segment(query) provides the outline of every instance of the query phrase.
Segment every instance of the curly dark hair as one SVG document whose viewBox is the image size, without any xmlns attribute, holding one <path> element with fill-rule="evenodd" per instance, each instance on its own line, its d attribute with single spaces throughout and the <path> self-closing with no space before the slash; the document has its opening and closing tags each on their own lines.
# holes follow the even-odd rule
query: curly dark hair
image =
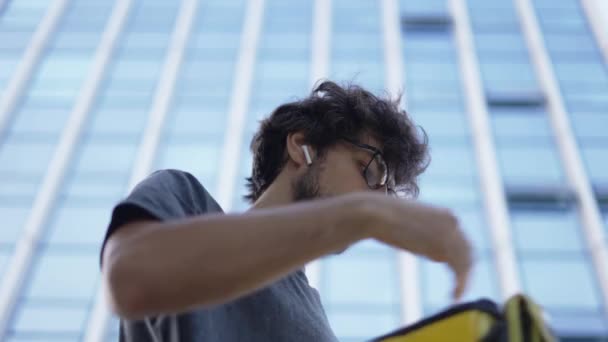
<svg viewBox="0 0 608 342">
<path fill-rule="evenodd" d="M 279 106 L 270 116 L 260 121 L 260 127 L 251 142 L 250 149 L 253 154 L 252 176 L 246 178 L 249 193 L 243 198 L 251 203 L 255 202 L 275 179 L 289 158 L 286 152 L 286 138 L 288 134 L 301 131 L 306 135 L 306 143 L 315 148 L 318 158 L 322 158 L 327 149 L 338 142 L 342 138 L 360 138 L 363 134 L 368 134 L 383 145 L 383 155 L 389 167 L 396 191 L 415 198 L 418 194 L 417 176 L 426 169 L 430 161 L 428 150 L 428 137 L 423 129 L 412 122 L 405 111 L 399 108 L 400 99 L 380 98 L 359 86 L 351 84 L 342 86 L 330 81 L 323 81 L 306 98 Z M 420 134 L 416 128 L 420 128 Z"/>
</svg>

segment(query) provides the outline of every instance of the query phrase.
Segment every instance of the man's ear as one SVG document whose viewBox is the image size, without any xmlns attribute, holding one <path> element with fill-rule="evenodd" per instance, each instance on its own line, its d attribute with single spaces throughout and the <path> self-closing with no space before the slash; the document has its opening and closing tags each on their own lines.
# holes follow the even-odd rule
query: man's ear
<svg viewBox="0 0 608 342">
<path fill-rule="evenodd" d="M 306 156 L 304 150 L 301 146 L 306 145 L 311 158 L 314 159 L 314 149 L 310 145 L 305 142 L 305 138 L 304 133 L 299 132 L 288 134 L 286 138 L 286 150 L 289 158 L 298 166 L 304 166 L 308 165 Z"/>
</svg>

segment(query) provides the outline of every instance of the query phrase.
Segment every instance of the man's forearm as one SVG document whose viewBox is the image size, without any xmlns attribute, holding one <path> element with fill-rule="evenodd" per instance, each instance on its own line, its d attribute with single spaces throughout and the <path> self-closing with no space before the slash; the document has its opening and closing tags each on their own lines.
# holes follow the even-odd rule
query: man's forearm
<svg viewBox="0 0 608 342">
<path fill-rule="evenodd" d="M 367 236 L 361 223 L 360 201 L 353 195 L 350 200 L 340 197 L 308 202 L 277 208 L 256 210 L 240 215 L 205 215 L 168 223 L 150 223 L 139 233 L 124 242 L 124 248 L 114 248 L 108 253 L 106 269 L 109 288 L 115 302 L 122 297 L 131 302 L 119 314 L 135 318 L 162 313 L 181 312 L 192 308 L 219 304 L 251 292 L 272 282 L 318 257 L 347 248 L 351 244 Z M 121 307 L 121 303 L 115 303 L 115 307 Z"/>
</svg>

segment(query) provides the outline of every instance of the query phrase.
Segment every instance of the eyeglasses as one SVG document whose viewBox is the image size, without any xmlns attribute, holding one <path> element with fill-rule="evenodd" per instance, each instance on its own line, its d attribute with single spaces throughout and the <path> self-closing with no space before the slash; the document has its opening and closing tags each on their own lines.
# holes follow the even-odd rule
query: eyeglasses
<svg viewBox="0 0 608 342">
<path fill-rule="evenodd" d="M 384 159 L 382 152 L 377 148 L 373 146 L 361 143 L 351 139 L 343 138 L 343 140 L 355 146 L 366 150 L 372 152 L 372 157 L 366 165 L 362 174 L 369 188 L 375 190 L 384 187 L 387 195 L 397 197 L 395 190 L 389 186 L 389 169 L 387 164 Z"/>
</svg>

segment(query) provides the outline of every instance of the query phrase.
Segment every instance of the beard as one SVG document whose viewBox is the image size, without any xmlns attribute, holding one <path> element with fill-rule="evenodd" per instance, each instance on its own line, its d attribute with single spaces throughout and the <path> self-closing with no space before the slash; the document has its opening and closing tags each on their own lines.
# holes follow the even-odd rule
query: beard
<svg viewBox="0 0 608 342">
<path fill-rule="evenodd" d="M 317 163 L 313 163 L 301 177 L 292 182 L 293 201 L 297 202 L 322 198 L 329 197 L 331 196 L 329 194 L 325 194 L 320 192 L 319 175 L 322 167 Z M 343 248 L 343 249 L 331 252 L 331 254 L 336 255 L 342 254 L 348 247 Z"/>
<path fill-rule="evenodd" d="M 319 179 L 320 168 L 319 163 L 313 163 L 306 171 L 301 177 L 292 182 L 293 201 L 296 202 L 310 200 L 323 197 L 320 192 Z"/>
</svg>

